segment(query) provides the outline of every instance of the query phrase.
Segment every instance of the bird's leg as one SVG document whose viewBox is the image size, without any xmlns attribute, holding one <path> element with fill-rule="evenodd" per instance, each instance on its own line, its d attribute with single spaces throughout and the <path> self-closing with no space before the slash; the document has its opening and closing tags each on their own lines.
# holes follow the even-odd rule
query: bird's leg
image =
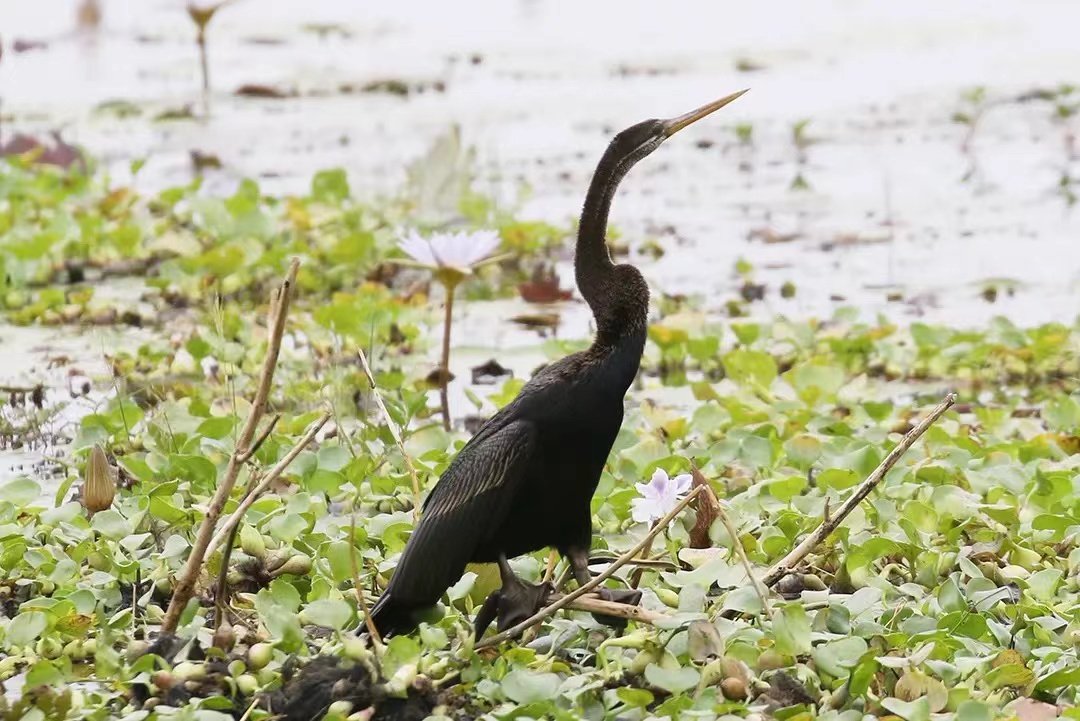
<svg viewBox="0 0 1080 721">
<path fill-rule="evenodd" d="M 551 583 L 545 582 L 536 585 L 525 583 L 514 574 L 505 555 L 500 553 L 498 563 L 502 586 L 488 597 L 478 613 L 474 625 L 475 639 L 479 640 L 493 619 L 497 619 L 497 629 L 501 632 L 527 619 L 543 607 L 545 601 L 553 590 Z"/>
<path fill-rule="evenodd" d="M 574 547 L 567 550 L 566 554 L 572 567 L 574 576 L 580 586 L 588 583 L 591 579 L 591 575 L 588 569 L 588 551 L 580 548 Z M 630 605 L 636 605 L 640 603 L 643 593 L 637 589 L 610 589 L 601 586 L 595 589 L 597 593 L 603 600 Z M 627 626 L 627 619 L 603 614 L 593 613 L 593 618 L 600 623 L 621 630 Z"/>
</svg>

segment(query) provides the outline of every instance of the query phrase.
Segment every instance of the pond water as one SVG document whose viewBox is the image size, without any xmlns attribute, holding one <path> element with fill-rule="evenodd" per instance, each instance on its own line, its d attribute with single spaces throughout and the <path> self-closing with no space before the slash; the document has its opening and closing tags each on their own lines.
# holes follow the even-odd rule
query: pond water
<svg viewBox="0 0 1080 721">
<path fill-rule="evenodd" d="M 229 192 L 240 177 L 256 177 L 269 193 L 306 189 L 315 170 L 342 165 L 360 196 L 392 191 L 404 181 L 404 168 L 454 123 L 479 154 L 479 187 L 510 199 L 522 181 L 532 188 L 521 215 L 563 223 L 577 213 L 591 172 L 612 133 L 641 119 L 674 115 L 745 86 L 753 91 L 712 118 L 684 132 L 630 173 L 611 218 L 634 247 L 652 237 L 667 251 L 659 260 L 634 255 L 656 293 L 700 293 L 717 313 L 741 284 L 733 264 L 744 257 L 770 292 L 753 310 L 759 315 L 827 316 L 841 304 L 908 319 L 976 326 L 1001 313 L 1022 324 L 1074 320 L 1080 295 L 1080 224 L 1058 188 L 1062 177 L 1080 178 L 1080 163 L 1070 139 L 1080 123 L 1055 121 L 1051 103 L 1014 101 L 1031 90 L 1078 82 L 1080 5 L 1070 0 L 1025 2 L 825 0 L 812 6 L 785 0 L 728 5 L 705 1 L 680 3 L 676 12 L 645 0 L 481 0 L 450 3 L 235 2 L 210 25 L 211 117 L 201 121 L 154 123 L 159 112 L 200 104 L 197 52 L 183 1 L 100 0 L 101 20 L 96 30 L 76 27 L 76 2 L 0 3 L 0 31 L 6 49 L 0 67 L 3 131 L 42 133 L 55 127 L 102 159 L 118 182 L 128 182 L 131 158 L 148 158 L 135 183 L 147 191 L 190 180 L 192 149 L 217 155 L 225 166 L 206 175 L 210 192 Z M 506 320 L 530 309 L 521 301 L 463 305 L 454 332 L 456 377 L 466 379 L 469 367 L 492 356 L 524 375 L 542 359 L 536 336 Z M 25 384 L 39 377 L 57 347 L 87 375 L 100 371 L 102 337 L 70 330 L 22 330 L 0 326 L 1 384 Z M 985 86 L 989 103 L 965 152 L 966 127 L 951 120 L 975 86 Z M 560 337 L 586 337 L 590 323 L 586 306 L 572 302 L 561 309 Z M 405 97 L 354 91 L 380 79 L 443 85 Z M 270 86 L 291 96 L 273 99 L 238 98 L 233 91 L 245 83 Z M 133 103 L 139 114 L 122 119 L 94 108 L 118 99 Z M 986 281 L 1007 282 L 1014 291 L 988 303 L 979 293 Z M 811 144 L 801 149 L 793 141 L 793 126 L 804 119 Z M 753 145 L 739 145 L 735 124 L 753 126 Z M 14 53 L 15 39 L 44 41 L 43 48 Z M 787 280 L 796 284 L 797 297 L 783 301 L 776 290 Z M 457 410 L 467 408 L 460 379 L 454 388 Z M 795 235 L 789 242 L 764 243 L 767 233 Z M 0 463 L 0 479 L 26 457 Z M 568 258 L 557 267 L 567 283 L 572 278 Z M 63 379 L 45 376 L 59 394 Z M 800 174 L 807 188 L 791 188 Z"/>
</svg>

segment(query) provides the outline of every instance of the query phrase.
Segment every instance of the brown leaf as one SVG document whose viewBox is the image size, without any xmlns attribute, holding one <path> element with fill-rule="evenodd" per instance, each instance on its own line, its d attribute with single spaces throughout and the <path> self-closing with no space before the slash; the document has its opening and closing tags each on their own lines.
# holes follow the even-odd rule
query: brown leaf
<svg viewBox="0 0 1080 721">
<path fill-rule="evenodd" d="M 696 522 L 689 534 L 689 546 L 696 549 L 711 548 L 712 544 L 709 535 L 709 530 L 714 521 L 719 517 L 719 502 L 716 497 L 703 474 L 697 469 L 696 465 L 691 465 L 692 487 L 703 486 L 705 490 L 695 500 L 696 512 Z"/>
<path fill-rule="evenodd" d="M 471 368 L 472 380 L 472 384 L 478 384 L 488 385 L 493 384 L 499 378 L 513 375 L 512 371 L 504 367 L 500 364 L 494 358 L 485 363 Z"/>
<path fill-rule="evenodd" d="M 295 91 L 289 90 L 284 90 L 271 86 L 259 84 L 245 84 L 234 90 L 234 95 L 242 97 L 246 97 L 268 99 L 283 99 L 296 96 Z"/>
<path fill-rule="evenodd" d="M 546 268 L 542 266 L 538 266 L 532 275 L 531 279 L 518 285 L 518 290 L 521 296 L 526 302 L 535 303 L 551 303 L 568 300 L 572 297 L 573 289 L 560 289 L 560 280 L 553 268 Z"/>
</svg>

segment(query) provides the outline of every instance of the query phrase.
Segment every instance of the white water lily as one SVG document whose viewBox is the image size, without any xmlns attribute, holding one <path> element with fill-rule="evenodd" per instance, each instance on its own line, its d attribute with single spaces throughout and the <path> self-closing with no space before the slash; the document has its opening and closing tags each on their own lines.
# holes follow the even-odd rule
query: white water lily
<svg viewBox="0 0 1080 721">
<path fill-rule="evenodd" d="M 422 237 L 415 231 L 411 231 L 399 241 L 399 248 L 418 263 L 435 271 L 451 271 L 457 280 L 471 272 L 473 268 L 489 257 L 500 246 L 501 238 L 496 231 L 486 231 L 447 233 L 439 233 L 427 238 Z"/>
<path fill-rule="evenodd" d="M 676 507 L 685 493 L 690 489 L 692 482 L 692 474 L 683 474 L 670 478 L 665 470 L 657 469 L 654 473 L 649 483 L 642 483 L 634 484 L 641 496 L 631 501 L 632 517 L 635 522 L 645 522 L 657 520 L 664 517 Z"/>
<path fill-rule="evenodd" d="M 444 325 L 439 383 L 444 427 L 447 431 L 451 428 L 447 385 L 450 379 L 449 362 L 453 304 L 456 287 L 479 266 L 499 260 L 503 256 L 491 256 L 501 243 L 501 238 L 497 232 L 484 230 L 475 232 L 437 233 L 426 239 L 413 230 L 399 239 L 399 248 L 411 258 L 415 264 L 429 269 L 446 290 Z"/>
</svg>

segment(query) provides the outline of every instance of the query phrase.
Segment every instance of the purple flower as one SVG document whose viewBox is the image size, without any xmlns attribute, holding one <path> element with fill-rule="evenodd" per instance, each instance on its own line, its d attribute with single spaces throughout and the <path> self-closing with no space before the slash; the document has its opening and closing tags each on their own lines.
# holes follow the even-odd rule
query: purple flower
<svg viewBox="0 0 1080 721">
<path fill-rule="evenodd" d="M 637 522 L 653 521 L 662 518 L 672 511 L 680 501 L 682 496 L 690 489 L 692 482 L 692 474 L 681 474 L 671 479 L 663 469 L 656 469 L 649 483 L 642 483 L 634 484 L 641 496 L 632 500 L 631 505 L 633 520 Z"/>
</svg>

